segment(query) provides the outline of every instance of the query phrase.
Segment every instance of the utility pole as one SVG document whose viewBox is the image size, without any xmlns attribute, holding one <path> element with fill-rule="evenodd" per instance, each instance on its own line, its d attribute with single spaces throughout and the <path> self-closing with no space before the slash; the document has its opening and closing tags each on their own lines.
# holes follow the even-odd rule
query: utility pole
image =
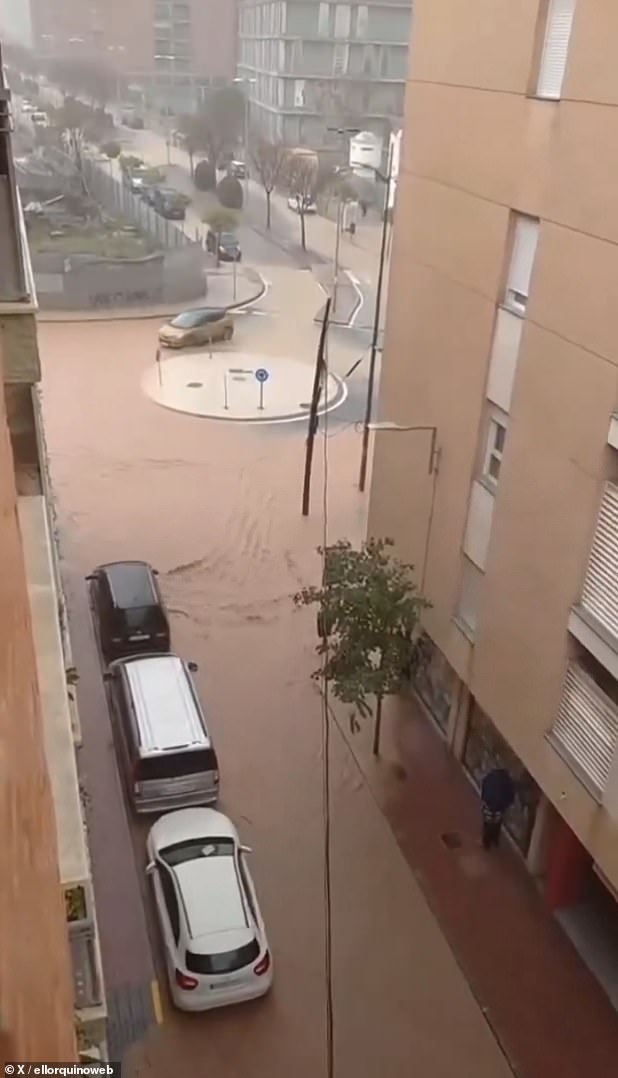
<svg viewBox="0 0 618 1078">
<path fill-rule="evenodd" d="M 302 498 L 302 516 L 309 516 L 312 464 L 315 438 L 318 428 L 318 413 L 320 393 L 326 368 L 324 359 L 325 355 L 326 341 L 332 299 L 328 298 L 325 305 L 317 352 L 313 387 L 310 407 L 306 445 L 304 474 Z"/>
<path fill-rule="evenodd" d="M 390 199 L 393 163 L 393 148 L 391 145 L 386 181 L 382 223 L 382 230 L 380 256 L 371 347 L 365 413 L 363 425 L 361 457 L 359 476 L 359 489 L 362 493 L 365 489 L 368 459 L 368 450 L 373 402 L 378 341 L 380 324 L 381 304 L 390 208 Z"/>
</svg>

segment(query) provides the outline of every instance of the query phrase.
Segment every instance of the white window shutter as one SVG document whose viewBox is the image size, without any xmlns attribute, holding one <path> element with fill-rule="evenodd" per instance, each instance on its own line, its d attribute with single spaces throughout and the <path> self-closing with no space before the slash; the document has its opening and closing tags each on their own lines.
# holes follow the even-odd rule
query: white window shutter
<svg viewBox="0 0 618 1078">
<path fill-rule="evenodd" d="M 614 638 L 618 640 L 618 486 L 607 483 L 600 510 L 583 588 L 581 603 Z"/>
<path fill-rule="evenodd" d="M 576 0 L 550 0 L 537 90 L 538 96 L 553 99 L 560 99 L 565 72 Z"/>
<path fill-rule="evenodd" d="M 512 255 L 507 287 L 511 291 L 528 298 L 531 277 L 538 239 L 539 223 L 537 219 L 521 215 L 517 215 L 516 221 Z"/>
<path fill-rule="evenodd" d="M 558 715 L 549 733 L 549 741 L 578 768 L 592 785 L 597 796 L 604 792 L 618 743 L 618 709 L 578 664 L 573 663 L 568 668 Z"/>
</svg>

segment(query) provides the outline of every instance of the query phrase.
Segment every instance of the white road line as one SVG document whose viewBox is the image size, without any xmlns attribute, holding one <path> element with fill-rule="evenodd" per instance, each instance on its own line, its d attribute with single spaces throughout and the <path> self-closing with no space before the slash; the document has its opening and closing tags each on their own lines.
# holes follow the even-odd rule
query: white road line
<svg viewBox="0 0 618 1078">
<path fill-rule="evenodd" d="M 364 305 L 364 295 L 360 287 L 360 283 L 357 277 L 355 277 L 351 272 L 346 271 L 347 275 L 355 290 L 359 299 L 359 302 L 352 315 L 348 323 L 348 326 L 353 327 L 355 324 L 359 314 Z"/>
</svg>

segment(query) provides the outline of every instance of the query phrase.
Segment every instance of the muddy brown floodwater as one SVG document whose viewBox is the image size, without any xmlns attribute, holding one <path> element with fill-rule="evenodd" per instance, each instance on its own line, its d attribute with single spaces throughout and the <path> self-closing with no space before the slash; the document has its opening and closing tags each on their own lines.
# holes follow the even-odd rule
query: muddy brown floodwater
<svg viewBox="0 0 618 1078">
<path fill-rule="evenodd" d="M 129 1051 L 125 1074 L 237 1078 L 317 1078 L 324 1074 L 324 1011 L 321 708 L 310 674 L 315 665 L 314 611 L 296 611 L 290 597 L 299 587 L 318 578 L 316 547 L 321 540 L 321 445 L 317 452 L 313 513 L 307 521 L 299 513 L 304 430 L 296 425 L 255 429 L 193 418 L 159 408 L 140 393 L 140 377 L 153 352 L 151 322 L 41 326 L 40 337 L 44 368 L 44 412 L 76 648 L 85 673 L 79 684 L 85 756 L 89 745 L 95 816 L 112 824 L 120 809 L 107 716 L 100 706 L 100 689 L 81 578 L 98 562 L 143 557 L 159 568 L 162 590 L 171 611 L 175 650 L 199 663 L 198 686 L 218 748 L 222 775 L 222 804 L 253 849 L 252 866 L 275 960 L 275 985 L 271 996 L 255 1004 L 190 1017 L 177 1014 L 167 1004 L 163 976 L 164 1020 Z M 505 1078 L 510 1073 L 457 966 L 343 740 L 333 728 L 333 942 L 336 1075 L 342 1078 L 469 1078 Z M 329 535 L 359 538 L 365 508 L 354 484 L 358 460 L 358 435 L 333 425 L 329 442 Z M 93 849 L 104 960 L 109 981 L 137 931 L 141 911 L 114 907 L 114 896 L 130 871 L 119 850 L 118 874 L 100 871 L 115 842 L 111 833 L 105 849 Z M 144 827 L 132 825 L 133 855 L 141 872 Z M 161 956 L 148 912 L 157 969 Z"/>
</svg>

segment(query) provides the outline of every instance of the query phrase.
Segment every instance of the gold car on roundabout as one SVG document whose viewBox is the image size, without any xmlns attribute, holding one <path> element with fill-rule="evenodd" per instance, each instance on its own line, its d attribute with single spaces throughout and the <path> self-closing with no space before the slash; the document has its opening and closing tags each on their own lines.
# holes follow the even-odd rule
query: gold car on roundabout
<svg viewBox="0 0 618 1078">
<path fill-rule="evenodd" d="M 234 322 L 232 314 L 229 310 L 218 308 L 198 308 L 182 312 L 163 326 L 159 332 L 159 342 L 167 348 L 180 348 L 192 346 L 209 345 L 215 342 L 232 340 L 234 330 Z"/>
</svg>

